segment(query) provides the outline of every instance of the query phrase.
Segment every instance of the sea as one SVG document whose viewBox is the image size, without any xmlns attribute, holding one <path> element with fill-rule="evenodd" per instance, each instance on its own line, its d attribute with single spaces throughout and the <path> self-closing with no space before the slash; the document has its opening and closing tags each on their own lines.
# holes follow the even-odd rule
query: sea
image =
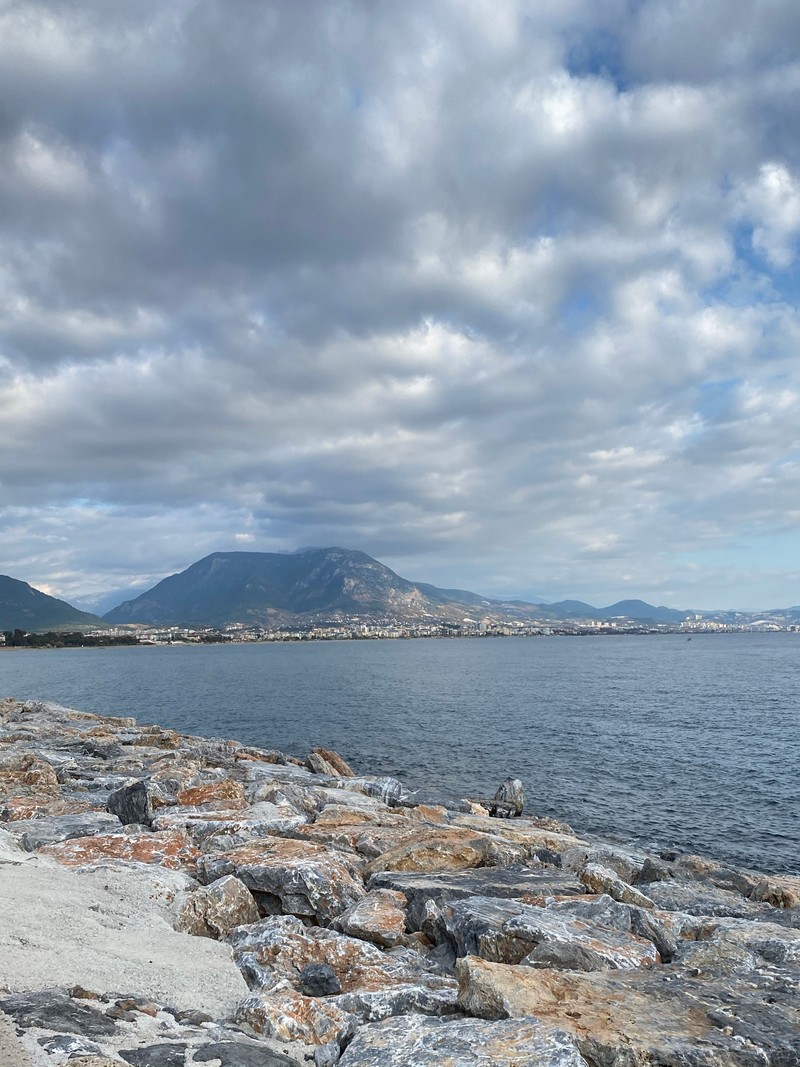
<svg viewBox="0 0 800 1067">
<path fill-rule="evenodd" d="M 422 800 L 491 796 L 506 775 L 521 778 L 528 812 L 564 819 L 578 831 L 658 849 L 680 848 L 762 871 L 800 873 L 800 633 L 670 635 L 386 640 L 46 650 L 11 649 L 0 652 L 0 696 L 49 700 L 99 714 L 124 714 L 196 735 L 225 737 L 303 757 L 316 744 L 337 749 L 358 773 L 396 776 Z"/>
</svg>

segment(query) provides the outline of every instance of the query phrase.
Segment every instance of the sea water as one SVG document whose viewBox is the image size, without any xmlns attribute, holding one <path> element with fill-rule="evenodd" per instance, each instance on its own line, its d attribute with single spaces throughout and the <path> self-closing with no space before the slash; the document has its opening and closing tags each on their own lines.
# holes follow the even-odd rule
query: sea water
<svg viewBox="0 0 800 1067">
<path fill-rule="evenodd" d="M 393 774 L 422 796 L 475 797 L 490 795 L 507 774 L 523 779 L 527 811 L 564 818 L 579 832 L 595 832 L 657 848 L 680 847 L 762 870 L 800 872 L 800 634 L 683 635 L 391 640 L 47 650 L 0 651 L 0 695 L 51 700 L 100 714 L 128 714 L 190 733 L 228 737 L 302 756 L 315 744 L 337 749 L 359 773 Z"/>
</svg>

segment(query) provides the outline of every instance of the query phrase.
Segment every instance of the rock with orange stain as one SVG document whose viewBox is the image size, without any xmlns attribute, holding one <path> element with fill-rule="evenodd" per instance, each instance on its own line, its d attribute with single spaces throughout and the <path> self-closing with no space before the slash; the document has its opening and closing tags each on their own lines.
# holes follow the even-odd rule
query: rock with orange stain
<svg viewBox="0 0 800 1067">
<path fill-rule="evenodd" d="M 13 795 L 0 799 L 0 821 L 13 821 L 33 819 L 43 817 L 55 817 L 64 815 L 75 814 L 96 810 L 91 802 L 74 798 L 30 796 Z"/>
<path fill-rule="evenodd" d="M 229 778 L 219 780 L 183 789 L 177 795 L 177 804 L 181 806 L 190 806 L 208 810 L 211 805 L 221 809 L 234 809 L 239 810 L 245 807 L 245 798 L 242 784 Z"/>
<path fill-rule="evenodd" d="M 377 889 L 372 891 L 340 915 L 334 922 L 334 927 L 353 937 L 368 941 L 384 948 L 391 948 L 408 942 L 406 927 L 406 897 L 400 892 L 384 889 Z"/>
<path fill-rule="evenodd" d="M 207 886 L 203 886 L 188 895 L 180 906 L 176 928 L 195 935 L 210 937 L 218 940 L 224 938 L 238 927 L 259 921 L 258 909 L 252 895 L 243 883 L 233 876 L 225 876 Z"/>
<path fill-rule="evenodd" d="M 256 993 L 245 999 L 238 1008 L 235 1017 L 236 1022 L 245 1024 L 258 1034 L 284 1041 L 302 1042 L 313 1045 L 324 1045 L 333 1043 L 339 1047 L 353 1037 L 358 1025 L 356 1017 L 332 1004 L 326 999 L 304 996 L 290 987 Z"/>
<path fill-rule="evenodd" d="M 65 865 L 75 867 L 110 861 L 133 861 L 149 864 L 155 864 L 193 874 L 198 852 L 186 834 L 180 831 L 100 834 L 78 838 L 46 846 L 39 850 L 41 854 L 48 855 Z"/>
<path fill-rule="evenodd" d="M 411 950 L 397 950 L 390 954 L 361 940 L 321 927 L 306 927 L 295 917 L 275 916 L 238 931 L 230 938 L 236 960 L 250 985 L 268 993 L 290 986 L 297 993 L 308 993 L 306 974 L 324 967 L 330 976 L 333 994 L 325 998 L 326 1002 L 365 1021 L 413 1011 L 439 1015 L 455 1011 L 456 983 L 452 978 L 435 973 L 419 953 Z"/>
<path fill-rule="evenodd" d="M 469 957 L 458 961 L 459 1001 L 462 1010 L 485 1019 L 535 1019 L 568 1032 L 589 1063 L 689 1065 L 708 1067 L 752 1067 L 758 1064 L 800 1063 L 800 1012 L 795 995 L 787 988 L 771 988 L 765 978 L 754 978 L 734 994 L 728 979 L 713 980 L 674 968 L 665 976 L 656 971 L 599 972 L 583 974 L 506 965 Z"/>
<path fill-rule="evenodd" d="M 374 874 L 383 871 L 427 871 L 471 868 L 497 865 L 502 866 L 523 862 L 528 859 L 529 853 L 526 848 L 501 837 L 477 832 L 461 827 L 446 827 L 441 829 L 417 831 L 406 841 L 374 859 L 364 868 L 363 875 L 366 881 Z"/>
<path fill-rule="evenodd" d="M 274 838 L 255 841 L 223 852 L 200 856 L 198 863 L 199 880 L 208 883 L 226 874 L 236 874 L 253 893 L 262 911 L 269 915 L 282 913 L 311 918 L 323 923 L 329 922 L 364 895 L 364 887 L 357 875 L 357 860 L 343 853 L 308 842 L 287 839 Z"/>
<path fill-rule="evenodd" d="M 306 762 L 306 767 L 314 773 L 329 775 L 335 777 L 355 777 L 355 774 L 346 762 L 336 751 L 324 748 L 317 747 L 310 750 Z"/>
</svg>

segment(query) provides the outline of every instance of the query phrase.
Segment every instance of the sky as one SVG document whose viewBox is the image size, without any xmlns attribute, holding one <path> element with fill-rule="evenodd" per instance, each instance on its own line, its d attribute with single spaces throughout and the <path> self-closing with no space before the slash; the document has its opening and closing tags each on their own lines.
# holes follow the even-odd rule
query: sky
<svg viewBox="0 0 800 1067">
<path fill-rule="evenodd" d="M 574 596 L 600 606 L 628 596 L 677 607 L 758 609 L 800 603 L 800 277 L 800 6 L 793 0 L 256 0 L 0 0 L 0 570 L 64 599 L 155 582 L 213 551 L 285 551 L 329 544 L 364 550 L 407 578 L 502 596 L 551 601 Z"/>
</svg>

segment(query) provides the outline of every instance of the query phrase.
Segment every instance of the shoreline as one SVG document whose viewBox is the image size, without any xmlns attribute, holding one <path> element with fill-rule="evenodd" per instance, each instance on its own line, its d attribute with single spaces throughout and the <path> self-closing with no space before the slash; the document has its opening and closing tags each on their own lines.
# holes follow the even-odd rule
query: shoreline
<svg viewBox="0 0 800 1067">
<path fill-rule="evenodd" d="M 362 1067 L 441 1063 L 457 1047 L 459 1067 L 517 1064 L 589 1067 L 634 1054 L 667 1065 L 782 1065 L 800 1062 L 800 877 L 756 873 L 679 852 L 652 853 L 593 835 L 580 836 L 553 818 L 489 816 L 492 801 L 465 800 L 460 808 L 412 802 L 397 778 L 355 775 L 338 753 L 315 748 L 303 759 L 220 738 L 196 737 L 124 717 L 102 717 L 46 702 L 0 701 L 0 1007 L 13 1018 L 33 1067 L 105 1067 L 126 1062 L 155 1067 L 252 1064 Z"/>
</svg>

